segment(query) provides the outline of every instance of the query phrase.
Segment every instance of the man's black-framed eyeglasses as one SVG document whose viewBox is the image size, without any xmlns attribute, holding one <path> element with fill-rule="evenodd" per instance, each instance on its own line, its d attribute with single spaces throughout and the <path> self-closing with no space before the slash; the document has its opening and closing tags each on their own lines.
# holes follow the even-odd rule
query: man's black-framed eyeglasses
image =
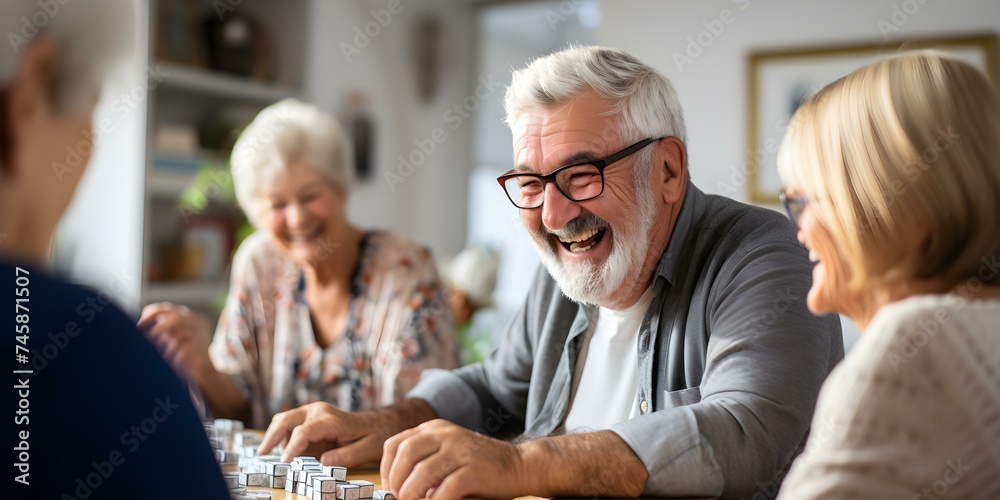
<svg viewBox="0 0 1000 500">
<path fill-rule="evenodd" d="M 787 195 L 786 190 L 783 188 L 779 194 L 779 198 L 783 204 L 785 208 L 789 218 L 797 230 L 800 229 L 799 220 L 808 203 L 808 199 L 804 197 L 792 196 Z"/>
<path fill-rule="evenodd" d="M 563 166 L 545 175 L 529 173 L 516 173 L 514 169 L 497 178 L 497 180 L 512 203 L 520 209 L 533 209 L 543 206 L 545 188 L 548 183 L 554 183 L 559 192 L 572 201 L 578 202 L 590 200 L 601 195 L 604 188 L 604 170 L 611 165 L 639 151 L 648 145 L 663 138 L 649 138 L 638 142 L 601 160 L 594 160 Z"/>
</svg>

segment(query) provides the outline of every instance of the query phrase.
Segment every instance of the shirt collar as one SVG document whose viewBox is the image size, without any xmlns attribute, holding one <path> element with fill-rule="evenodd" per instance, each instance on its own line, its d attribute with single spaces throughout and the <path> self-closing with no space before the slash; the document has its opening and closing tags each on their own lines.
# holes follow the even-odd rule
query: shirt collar
<svg viewBox="0 0 1000 500">
<path fill-rule="evenodd" d="M 689 179 L 680 212 L 672 232 L 666 249 L 659 259 L 656 271 L 656 277 L 663 277 L 667 283 L 674 286 L 681 264 L 681 254 L 695 220 L 699 219 L 704 210 L 705 202 L 705 195 Z M 592 304 L 581 304 L 574 325 L 580 321 L 580 331 L 584 331 L 588 325 L 596 319 L 598 307 Z M 663 291 L 659 280 L 654 278 L 652 285 L 654 303 Z M 567 339 L 567 344 L 576 335 L 572 334 Z"/>
<path fill-rule="evenodd" d="M 672 285 L 676 284 L 675 280 L 678 275 L 680 267 L 683 263 L 681 257 L 682 250 L 691 233 L 695 220 L 699 219 L 704 210 L 705 202 L 705 195 L 689 179 L 681 209 L 672 232 L 666 249 L 660 258 L 656 271 L 656 277 L 662 277 Z"/>
</svg>

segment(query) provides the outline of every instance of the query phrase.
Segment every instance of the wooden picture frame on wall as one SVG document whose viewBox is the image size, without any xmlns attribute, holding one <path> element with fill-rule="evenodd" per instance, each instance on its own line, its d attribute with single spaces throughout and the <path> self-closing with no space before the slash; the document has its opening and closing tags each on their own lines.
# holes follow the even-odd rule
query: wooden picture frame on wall
<svg viewBox="0 0 1000 500">
<path fill-rule="evenodd" d="M 750 202 L 757 204 L 777 205 L 781 184 L 776 165 L 777 151 L 792 116 L 799 105 L 826 85 L 864 66 L 903 51 L 927 48 L 933 48 L 953 54 L 984 71 L 996 86 L 1000 81 L 998 70 L 998 37 L 994 34 L 974 36 L 916 39 L 890 45 L 877 43 L 803 49 L 753 52 L 749 57 L 747 84 L 747 176 Z"/>
</svg>

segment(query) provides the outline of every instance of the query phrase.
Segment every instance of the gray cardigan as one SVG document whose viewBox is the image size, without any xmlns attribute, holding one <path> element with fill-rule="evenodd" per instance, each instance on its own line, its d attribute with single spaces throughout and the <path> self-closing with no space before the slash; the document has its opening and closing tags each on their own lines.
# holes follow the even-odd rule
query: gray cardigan
<svg viewBox="0 0 1000 500">
<path fill-rule="evenodd" d="M 638 396 L 641 415 L 612 427 L 642 461 L 650 474 L 643 493 L 648 496 L 720 496 L 727 498 L 774 496 L 790 463 L 805 441 L 819 390 L 827 374 L 843 357 L 843 341 L 837 316 L 814 317 L 806 308 L 805 297 L 810 287 L 812 266 L 789 221 L 779 213 L 704 194 L 690 183 L 673 233 L 656 270 L 653 301 L 646 313 L 638 337 Z M 596 308 L 575 303 L 564 296 L 553 279 L 540 269 L 524 306 L 508 326 L 503 340 L 487 361 L 451 371 L 428 370 L 407 397 L 425 399 L 441 418 L 493 435 L 523 432 L 529 438 L 561 433 L 569 405 L 575 362 Z"/>
</svg>

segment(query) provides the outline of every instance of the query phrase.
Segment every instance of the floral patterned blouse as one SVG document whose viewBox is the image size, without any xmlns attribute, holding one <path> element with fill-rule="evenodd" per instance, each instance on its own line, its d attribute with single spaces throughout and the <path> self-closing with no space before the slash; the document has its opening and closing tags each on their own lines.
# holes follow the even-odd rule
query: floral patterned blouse
<svg viewBox="0 0 1000 500">
<path fill-rule="evenodd" d="M 314 401 L 326 401 L 344 410 L 357 411 L 373 409 L 399 401 L 414 386 L 425 368 L 454 368 L 457 363 L 457 341 L 448 302 L 429 251 L 408 240 L 386 232 L 369 232 L 362 240 L 358 264 L 351 280 L 351 297 L 345 334 L 324 350 L 317 344 L 305 295 L 305 282 L 302 268 L 280 251 L 270 235 L 262 232 L 250 236 L 237 250 L 232 268 L 230 292 L 210 349 L 211 360 L 220 372 L 229 374 L 251 402 L 253 428 L 264 429 L 274 414 Z"/>
</svg>

